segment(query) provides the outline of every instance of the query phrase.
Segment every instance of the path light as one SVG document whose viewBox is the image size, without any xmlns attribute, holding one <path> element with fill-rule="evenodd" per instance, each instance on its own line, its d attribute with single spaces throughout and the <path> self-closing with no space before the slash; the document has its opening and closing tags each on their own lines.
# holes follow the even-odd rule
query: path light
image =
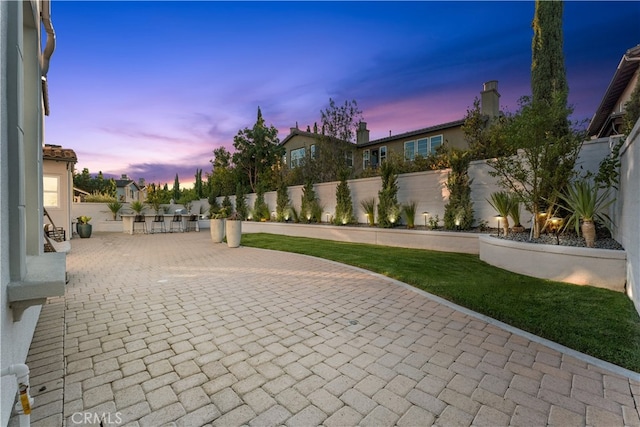
<svg viewBox="0 0 640 427">
<path fill-rule="evenodd" d="M 495 217 L 497 221 L 497 232 L 496 237 L 499 237 L 500 233 L 500 224 L 502 218 L 504 218 L 500 215 L 495 215 Z"/>
<path fill-rule="evenodd" d="M 422 213 L 422 214 L 424 218 L 425 229 L 427 226 L 427 217 L 429 216 L 429 212 L 425 211 L 423 212 Z"/>
<path fill-rule="evenodd" d="M 371 226 L 369 225 L 371 225 L 370 222 L 370 214 L 368 213 L 366 213 L 367 223 L 367 225 Z"/>
<path fill-rule="evenodd" d="M 459 230 L 460 224 L 460 219 L 458 218 L 456 218 L 455 221 L 456 230 Z"/>
<path fill-rule="evenodd" d="M 548 220 L 552 223 L 552 228 L 554 232 L 556 239 L 556 244 L 559 245 L 559 232 L 562 221 L 562 218 L 553 216 Z"/>
</svg>

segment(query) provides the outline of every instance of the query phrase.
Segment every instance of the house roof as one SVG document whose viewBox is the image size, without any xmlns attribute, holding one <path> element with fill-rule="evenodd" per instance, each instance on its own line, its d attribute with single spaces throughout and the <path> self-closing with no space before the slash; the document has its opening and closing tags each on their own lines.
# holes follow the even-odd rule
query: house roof
<svg viewBox="0 0 640 427">
<path fill-rule="evenodd" d="M 71 149 L 65 149 L 58 145 L 46 144 L 43 148 L 43 159 L 48 160 L 65 161 L 71 163 L 77 163 L 77 157 L 75 152 Z"/>
<path fill-rule="evenodd" d="M 302 131 L 299 129 L 295 128 L 291 128 L 290 134 L 285 137 L 280 143 L 280 145 L 284 145 L 291 139 L 295 136 L 298 135 L 305 136 L 313 138 L 318 138 L 322 136 L 321 134 L 310 132 Z"/>
<path fill-rule="evenodd" d="M 598 108 L 591 121 L 587 130 L 589 136 L 598 135 L 612 117 L 612 114 L 616 104 L 627 87 L 634 74 L 640 65 L 640 44 L 626 51 L 622 58 L 606 91 Z"/>
<path fill-rule="evenodd" d="M 116 186 L 118 188 L 123 188 L 128 186 L 131 184 L 133 184 L 137 189 L 141 189 L 140 188 L 137 183 L 133 180 L 127 179 L 118 179 L 120 180 L 115 180 Z"/>
<path fill-rule="evenodd" d="M 381 143 L 390 142 L 424 134 L 447 129 L 458 127 L 463 125 L 465 120 L 461 119 L 456 121 L 449 122 L 433 126 L 419 129 L 407 132 L 400 134 L 390 136 L 360 144 L 357 144 L 358 148 L 363 147 L 380 144 Z"/>
</svg>

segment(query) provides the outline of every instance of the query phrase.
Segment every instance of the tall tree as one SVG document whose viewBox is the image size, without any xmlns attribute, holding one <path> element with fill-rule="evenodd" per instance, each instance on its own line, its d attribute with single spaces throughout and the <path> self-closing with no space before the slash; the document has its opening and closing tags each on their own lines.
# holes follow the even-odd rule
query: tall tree
<svg viewBox="0 0 640 427">
<path fill-rule="evenodd" d="M 391 228 L 398 221 L 400 212 L 399 205 L 397 198 L 397 194 L 399 189 L 397 181 L 397 176 L 392 162 L 383 162 L 380 167 L 381 171 L 381 188 L 378 194 L 378 227 L 385 228 Z"/>
<path fill-rule="evenodd" d="M 196 199 L 200 199 L 204 197 L 204 193 L 202 177 L 202 169 L 197 169 L 195 175 L 194 188 Z"/>
<path fill-rule="evenodd" d="M 212 165 L 212 171 L 210 175 L 210 191 L 212 191 L 216 197 L 219 196 L 223 196 L 232 195 L 235 189 L 236 181 L 234 177 L 235 172 L 231 162 L 231 153 L 223 146 L 213 150 L 214 158 L 210 161 Z"/>
<path fill-rule="evenodd" d="M 315 182 L 337 181 L 345 173 L 351 176 L 355 149 L 355 138 L 357 127 L 362 120 L 362 113 L 359 109 L 355 100 L 347 101 L 342 105 L 337 105 L 334 100 L 330 98 L 328 107 L 321 111 L 322 135 L 319 135 L 319 140 L 315 150 L 314 157 L 307 158 L 308 167 L 311 172 L 308 176 Z"/>
<path fill-rule="evenodd" d="M 247 180 L 248 184 L 252 191 L 256 192 L 259 182 L 264 181 L 267 185 L 271 184 L 273 171 L 273 167 L 279 162 L 284 154 L 284 148 L 279 143 L 277 136 L 278 131 L 273 125 L 267 126 L 261 112 L 260 108 L 258 108 L 257 119 L 253 127 L 240 130 L 234 138 L 234 147 L 236 150 L 232 157 L 234 163 L 239 172 L 243 173 Z"/>
<path fill-rule="evenodd" d="M 178 174 L 176 174 L 173 187 L 172 190 L 172 197 L 175 202 L 177 202 L 181 197 L 180 185 L 179 180 Z"/>
<path fill-rule="evenodd" d="M 564 62 L 562 25 L 563 3 L 559 0 L 536 0 L 534 18 L 532 24 L 533 30 L 531 76 L 532 99 L 533 103 L 543 103 L 547 105 L 558 102 L 560 108 L 567 106 L 568 92 L 568 87 Z M 555 132 L 559 135 L 566 135 L 569 131 L 569 124 L 566 118 L 559 117 L 557 123 L 550 123 L 550 130 Z"/>
</svg>

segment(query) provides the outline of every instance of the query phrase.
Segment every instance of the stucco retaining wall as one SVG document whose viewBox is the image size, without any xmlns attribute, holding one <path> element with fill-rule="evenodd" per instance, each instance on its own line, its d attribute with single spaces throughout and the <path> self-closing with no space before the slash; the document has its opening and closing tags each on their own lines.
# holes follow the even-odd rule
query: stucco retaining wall
<svg viewBox="0 0 640 427">
<path fill-rule="evenodd" d="M 481 260 L 500 268 L 533 277 L 581 285 L 589 285 L 621 292 L 625 291 L 627 253 L 624 251 L 524 243 L 501 239 L 484 235 L 479 237 L 479 251 Z"/>
</svg>

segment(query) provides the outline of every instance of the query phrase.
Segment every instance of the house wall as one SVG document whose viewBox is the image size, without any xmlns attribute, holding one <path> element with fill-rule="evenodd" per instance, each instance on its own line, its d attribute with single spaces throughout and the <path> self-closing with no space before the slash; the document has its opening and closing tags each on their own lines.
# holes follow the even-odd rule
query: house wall
<svg viewBox="0 0 640 427">
<path fill-rule="evenodd" d="M 356 172 L 361 172 L 363 168 L 363 152 L 366 150 L 376 150 L 383 146 L 387 146 L 388 156 L 392 152 L 404 159 L 404 143 L 408 141 L 415 141 L 422 138 L 435 136 L 439 135 L 443 135 L 443 145 L 447 147 L 462 149 L 468 149 L 468 144 L 464 138 L 464 134 L 459 126 L 455 127 L 417 134 L 410 136 L 401 137 L 389 139 L 384 138 L 378 142 L 373 143 L 369 145 L 359 146 L 354 157 L 354 164 L 356 167 Z"/>
<path fill-rule="evenodd" d="M 18 2 L 2 2 L 0 4 L 0 66 L 0 207 L 0 275 L 1 279 L 0 300 L 0 364 L 2 368 L 25 361 L 39 315 L 41 306 L 27 308 L 20 321 L 15 323 L 7 299 L 7 289 L 10 283 L 22 280 L 27 274 L 27 255 L 36 256 L 41 255 L 43 250 L 42 225 L 42 157 L 43 111 L 39 61 L 40 37 L 39 2 L 34 1 Z M 0 425 L 7 426 L 17 387 L 14 375 L 0 378 Z"/>
<path fill-rule="evenodd" d="M 73 167 L 69 162 L 64 161 L 44 160 L 43 165 L 43 173 L 47 175 L 59 177 L 59 207 L 53 207 L 50 206 L 46 207 L 48 213 L 54 223 L 58 227 L 63 227 L 66 231 L 66 239 L 70 241 L 71 235 L 71 230 L 72 222 L 71 214 L 72 192 L 72 170 L 69 169 Z M 47 219 L 44 223 L 48 223 Z"/>
<path fill-rule="evenodd" d="M 626 293 L 633 301 L 637 311 L 640 313 L 640 192 L 640 120 L 638 120 L 629 135 L 620 152 L 620 181 L 616 204 L 614 222 L 618 225 L 614 230 L 616 240 L 620 242 L 627 252 L 627 276 Z"/>
</svg>

